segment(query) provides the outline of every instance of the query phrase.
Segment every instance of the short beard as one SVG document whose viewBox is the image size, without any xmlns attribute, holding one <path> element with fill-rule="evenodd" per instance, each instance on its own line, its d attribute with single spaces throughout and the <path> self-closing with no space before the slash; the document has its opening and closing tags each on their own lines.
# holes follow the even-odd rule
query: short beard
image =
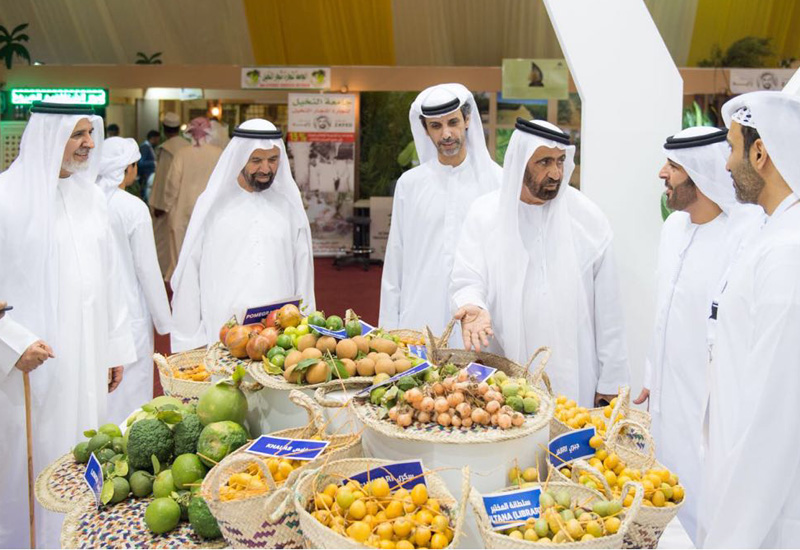
<svg viewBox="0 0 800 550">
<path fill-rule="evenodd" d="M 746 156 L 737 167 L 731 171 L 737 201 L 744 204 L 758 204 L 758 198 L 766 184 L 765 180 L 758 174 Z"/>
<path fill-rule="evenodd" d="M 523 183 L 530 193 L 536 198 L 543 201 L 549 201 L 555 198 L 558 194 L 562 180 L 555 180 L 549 177 L 545 178 L 540 184 L 536 184 L 535 185 L 533 175 L 527 166 L 526 167 L 523 178 Z M 555 184 L 555 190 L 545 189 L 545 186 L 551 184 Z"/>
<path fill-rule="evenodd" d="M 275 177 L 275 173 L 272 172 L 265 174 L 258 172 L 249 175 L 243 167 L 241 174 L 246 184 L 256 192 L 260 192 L 268 189 L 273 184 Z M 257 179 L 257 175 L 266 175 L 270 177 L 266 182 L 262 182 Z"/>
<path fill-rule="evenodd" d="M 70 159 L 70 160 L 63 162 L 61 168 L 62 170 L 71 174 L 79 173 L 87 171 L 89 168 L 89 161 L 77 161 Z"/>
<path fill-rule="evenodd" d="M 697 190 L 696 185 L 691 179 L 687 179 L 686 181 L 671 188 L 672 191 L 667 200 L 667 204 L 668 208 L 674 211 L 683 211 L 694 203 L 697 199 Z"/>
<path fill-rule="evenodd" d="M 461 139 L 455 139 L 446 143 L 444 140 L 437 142 L 436 146 L 438 153 L 444 156 L 449 157 L 457 156 L 460 152 L 463 146 Z M 454 142 L 458 147 L 449 150 L 444 148 L 445 143 L 449 144 Z"/>
</svg>

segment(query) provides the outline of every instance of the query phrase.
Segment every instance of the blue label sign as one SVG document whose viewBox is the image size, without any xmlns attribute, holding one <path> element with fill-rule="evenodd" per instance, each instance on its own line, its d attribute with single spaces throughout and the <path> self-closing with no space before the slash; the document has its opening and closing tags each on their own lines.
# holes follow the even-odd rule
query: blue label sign
<svg viewBox="0 0 800 550">
<path fill-rule="evenodd" d="M 101 464 L 93 452 L 92 453 L 86 467 L 83 477 L 94 496 L 98 507 L 101 505 L 101 495 L 103 487 L 103 477 Z"/>
<path fill-rule="evenodd" d="M 589 444 L 590 439 L 596 434 L 595 427 L 591 427 L 566 433 L 553 439 L 549 444 L 550 456 L 549 454 L 550 461 L 554 466 L 558 467 L 567 462 L 574 460 L 595 455 L 595 450 Z"/>
<path fill-rule="evenodd" d="M 427 359 L 428 358 L 427 354 L 427 350 L 426 346 L 422 345 L 409 345 L 408 348 L 410 354 L 414 355 L 423 359 Z"/>
<path fill-rule="evenodd" d="M 279 302 L 247 309 L 243 318 L 242 325 L 259 323 L 267 317 L 272 312 L 279 309 L 284 306 L 289 304 L 293 304 L 299 307 L 300 301 L 300 297 L 292 297 Z"/>
<path fill-rule="evenodd" d="M 356 393 L 357 396 L 370 392 L 374 389 L 381 386 L 395 382 L 404 377 L 417 374 L 426 370 L 432 365 L 426 361 L 402 373 L 396 375 L 377 384 L 367 387 Z"/>
<path fill-rule="evenodd" d="M 524 524 L 528 518 L 539 518 L 540 512 L 539 500 L 541 493 L 541 488 L 537 487 L 497 493 L 482 496 L 483 504 L 489 518 L 493 530 L 502 530 Z"/>
<path fill-rule="evenodd" d="M 329 443 L 329 441 L 293 439 L 262 435 L 257 439 L 247 448 L 247 452 L 266 456 L 290 458 L 290 459 L 307 461 L 315 459 L 325 450 Z"/>
<path fill-rule="evenodd" d="M 474 376 L 477 380 L 477 382 L 482 382 L 488 379 L 495 373 L 497 369 L 480 364 L 472 362 L 466 368 L 466 370 L 470 376 Z"/>
<path fill-rule="evenodd" d="M 348 338 L 347 333 L 345 329 L 335 330 L 331 330 L 325 327 L 316 325 L 310 325 L 308 326 L 324 336 L 329 336 L 339 340 Z M 360 319 L 361 329 L 361 335 L 363 336 L 375 330 L 376 328 Z"/>
<path fill-rule="evenodd" d="M 383 478 L 387 481 L 391 490 L 401 487 L 410 490 L 416 485 L 421 484 L 426 485 L 421 461 L 416 461 L 400 462 L 378 467 L 351 477 L 344 481 L 354 480 L 362 484 L 375 479 Z"/>
</svg>

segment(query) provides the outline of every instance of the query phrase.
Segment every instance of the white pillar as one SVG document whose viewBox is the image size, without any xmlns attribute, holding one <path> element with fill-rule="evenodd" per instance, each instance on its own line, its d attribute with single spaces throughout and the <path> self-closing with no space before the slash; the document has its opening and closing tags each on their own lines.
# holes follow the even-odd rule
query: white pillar
<svg viewBox="0 0 800 550">
<path fill-rule="evenodd" d="M 643 368 L 653 326 L 656 258 L 661 221 L 659 201 L 663 186 L 657 175 L 665 160 L 662 149 L 665 138 L 681 130 L 683 81 L 647 9 L 642 0 L 544 0 L 548 12 L 582 101 L 581 158 L 581 188 L 608 216 L 615 235 L 614 245 L 620 276 L 632 377 L 632 391 L 634 398 L 641 387 Z"/>
</svg>

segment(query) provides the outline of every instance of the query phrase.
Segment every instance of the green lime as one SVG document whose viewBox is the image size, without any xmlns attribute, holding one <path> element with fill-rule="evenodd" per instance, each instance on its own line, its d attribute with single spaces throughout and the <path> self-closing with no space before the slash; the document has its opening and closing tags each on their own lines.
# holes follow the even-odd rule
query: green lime
<svg viewBox="0 0 800 550">
<path fill-rule="evenodd" d="M 119 427 L 112 423 L 107 423 L 102 426 L 98 429 L 98 433 L 103 433 L 107 435 L 112 438 L 118 437 L 122 437 L 122 433 Z"/>
<path fill-rule="evenodd" d="M 277 339 L 276 345 L 281 348 L 285 350 L 290 350 L 293 346 L 293 341 L 291 336 L 286 334 L 281 334 Z"/>
<path fill-rule="evenodd" d="M 337 330 L 337 331 L 342 329 L 344 325 L 342 318 L 333 314 L 332 316 L 328 317 L 326 321 L 325 326 L 330 330 Z"/>
<path fill-rule="evenodd" d="M 133 473 L 130 478 L 130 487 L 135 497 L 140 498 L 146 497 L 152 494 L 154 476 L 148 472 L 140 470 Z"/>
<path fill-rule="evenodd" d="M 285 355 L 285 350 L 280 347 L 276 346 L 271 348 L 267 354 L 267 359 L 271 360 L 277 355 Z"/>
<path fill-rule="evenodd" d="M 311 314 L 308 318 L 308 325 L 312 325 L 322 327 L 326 327 L 326 318 L 320 312 L 316 312 Z"/>
<path fill-rule="evenodd" d="M 181 512 L 180 507 L 175 501 L 168 497 L 163 497 L 154 499 L 147 507 L 145 513 L 145 522 L 147 526 L 153 533 L 162 534 L 170 531 L 176 527 L 180 520 Z"/>
<path fill-rule="evenodd" d="M 100 463 L 104 464 L 109 462 L 117 455 L 112 448 L 104 448 L 99 451 L 95 453 L 95 455 Z"/>
<path fill-rule="evenodd" d="M 112 480 L 114 488 L 114 493 L 112 499 L 110 500 L 110 504 L 115 504 L 121 502 L 127 498 L 131 490 L 131 488 L 127 480 L 123 477 L 116 477 Z"/>
<path fill-rule="evenodd" d="M 190 488 L 189 486 L 202 480 L 207 473 L 207 469 L 196 454 L 187 453 L 179 456 L 174 460 L 171 468 L 173 481 L 177 489 L 181 490 Z"/>
<path fill-rule="evenodd" d="M 345 328 L 348 339 L 353 337 L 362 335 L 362 330 L 361 323 L 357 320 L 353 320 L 346 323 Z"/>
<path fill-rule="evenodd" d="M 271 358 L 270 361 L 274 366 L 281 368 L 283 368 L 285 361 L 285 355 L 281 354 L 277 354 Z"/>
<path fill-rule="evenodd" d="M 125 439 L 121 436 L 116 436 L 118 437 L 113 437 L 111 444 L 111 448 L 113 449 L 115 453 L 124 454 L 126 449 Z"/>
<path fill-rule="evenodd" d="M 153 484 L 153 495 L 155 498 L 166 497 L 176 490 L 173 479 L 171 470 L 168 469 L 161 472 L 157 475 Z"/>
<path fill-rule="evenodd" d="M 112 437 L 104 433 L 98 433 L 89 440 L 88 445 L 88 450 L 90 454 L 111 445 Z"/>
<path fill-rule="evenodd" d="M 88 462 L 90 455 L 88 448 L 88 441 L 78 443 L 73 450 L 73 455 L 76 462 L 83 464 Z"/>
</svg>

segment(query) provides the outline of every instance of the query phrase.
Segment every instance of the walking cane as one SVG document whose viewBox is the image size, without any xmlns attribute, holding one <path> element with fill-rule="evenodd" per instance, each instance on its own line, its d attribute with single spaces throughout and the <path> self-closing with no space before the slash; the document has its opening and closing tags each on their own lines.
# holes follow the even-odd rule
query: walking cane
<svg viewBox="0 0 800 550">
<path fill-rule="evenodd" d="M 32 426 L 32 412 L 30 382 L 28 372 L 23 372 L 24 394 L 25 400 L 26 422 L 27 448 L 28 491 L 29 515 L 29 535 L 31 548 L 36 548 L 35 531 L 34 483 L 34 478 Z"/>
</svg>

